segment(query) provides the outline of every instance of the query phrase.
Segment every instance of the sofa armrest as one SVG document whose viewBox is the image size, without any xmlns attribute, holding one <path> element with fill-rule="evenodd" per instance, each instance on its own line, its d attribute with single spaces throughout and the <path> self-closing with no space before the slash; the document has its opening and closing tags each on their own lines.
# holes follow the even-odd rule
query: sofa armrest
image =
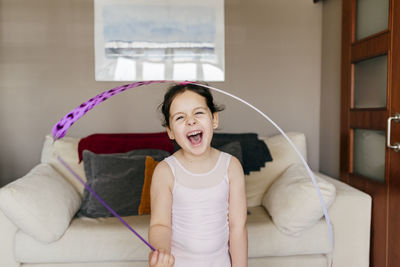
<svg viewBox="0 0 400 267">
<path fill-rule="evenodd" d="M 45 163 L 41 163 L 35 167 L 27 174 L 23 177 L 16 180 L 0 189 L 0 209 L 19 229 L 37 240 L 45 243 L 49 243 L 59 239 L 62 236 L 69 225 L 72 218 L 81 205 L 81 198 L 75 189 L 50 165 Z"/>
<path fill-rule="evenodd" d="M 369 267 L 369 262 L 371 211 L 372 200 L 369 195 L 350 186 L 340 181 L 319 173 L 316 173 L 336 186 L 336 198 L 328 212 L 333 226 L 334 238 L 333 267 L 345 266 L 360 267 Z"/>
<path fill-rule="evenodd" d="M 15 261 L 14 252 L 14 243 L 15 235 L 18 229 L 3 213 L 0 209 L 0 234 L 1 238 L 0 247 L 0 266 L 16 267 L 21 265 L 20 263 Z"/>
</svg>

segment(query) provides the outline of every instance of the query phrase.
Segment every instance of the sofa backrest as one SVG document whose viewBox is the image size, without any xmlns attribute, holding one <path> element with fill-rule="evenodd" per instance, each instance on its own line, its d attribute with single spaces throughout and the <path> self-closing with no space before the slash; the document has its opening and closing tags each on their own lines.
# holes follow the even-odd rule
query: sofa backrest
<svg viewBox="0 0 400 267">
<path fill-rule="evenodd" d="M 49 164 L 67 179 L 78 192 L 83 197 L 84 186 L 58 161 L 57 156 L 59 156 L 80 176 L 86 181 L 86 178 L 83 165 L 83 162 L 79 163 L 78 150 L 78 144 L 80 140 L 79 138 L 65 137 L 54 142 L 54 138 L 50 135 L 46 135 L 41 156 L 41 162 Z"/>
<path fill-rule="evenodd" d="M 267 145 L 273 158 L 273 162 L 267 162 L 265 167 L 261 168 L 261 170 L 256 172 L 252 172 L 245 177 L 246 183 L 247 206 L 251 207 L 261 205 L 263 196 L 272 183 L 293 163 L 301 163 L 300 159 L 285 138 L 280 134 L 269 137 L 260 137 Z M 79 175 L 86 181 L 86 177 L 84 171 L 83 162 L 79 163 L 78 150 L 79 138 L 65 137 L 54 142 L 52 135 L 46 135 L 40 162 L 50 164 L 69 181 L 82 197 L 83 195 L 84 186 L 56 159 L 58 155 Z M 304 133 L 292 132 L 286 133 L 305 159 L 307 160 L 306 140 Z"/>
<path fill-rule="evenodd" d="M 259 172 L 251 172 L 245 179 L 246 185 L 247 207 L 261 206 L 263 196 L 272 183 L 293 163 L 301 163 L 301 160 L 295 151 L 290 145 L 283 135 L 279 134 L 274 136 L 261 138 L 267 145 L 270 151 L 273 161 L 271 162 L 267 162 L 265 166 Z M 306 139 L 304 133 L 292 132 L 286 133 L 304 158 L 306 161 L 307 159 Z"/>
</svg>

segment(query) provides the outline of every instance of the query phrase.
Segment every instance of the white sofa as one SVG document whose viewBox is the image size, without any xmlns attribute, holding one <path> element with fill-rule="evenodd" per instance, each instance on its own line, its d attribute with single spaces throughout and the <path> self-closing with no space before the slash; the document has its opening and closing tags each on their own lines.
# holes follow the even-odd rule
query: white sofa
<svg viewBox="0 0 400 267">
<path fill-rule="evenodd" d="M 55 158 L 59 154 L 79 174 L 84 176 L 83 164 L 77 164 L 77 146 L 79 139 L 67 137 L 54 143 L 47 135 L 42 154 L 41 163 L 25 176 L 0 189 L 0 266 L 9 267 L 21 266 L 32 267 L 73 267 L 104 266 L 122 267 L 129 266 L 147 266 L 148 248 L 121 223 L 115 218 L 77 218 L 73 217 L 80 204 L 83 186 L 64 169 Z M 289 166 L 300 161 L 281 135 L 263 138 L 270 150 L 273 160 L 258 172 L 252 172 L 246 179 L 247 200 L 249 213 L 247 222 L 249 246 L 249 266 L 293 267 L 291 266 L 324 267 L 328 266 L 329 256 L 333 258 L 333 267 L 368 267 L 369 263 L 371 197 L 339 181 L 320 174 L 315 174 L 336 187 L 336 197 L 329 209 L 329 215 L 332 222 L 335 242 L 333 253 L 330 254 L 330 241 L 326 224 L 323 218 L 319 219 L 296 236 L 286 234 L 279 230 L 264 207 L 267 201 L 265 193 L 271 188 L 271 184 L 280 177 Z M 123 217 L 140 234 L 146 238 L 149 222 L 149 215 Z M 305 136 L 300 133 L 289 133 L 288 135 L 302 154 L 307 157 Z M 52 186 L 52 179 L 60 181 Z"/>
</svg>

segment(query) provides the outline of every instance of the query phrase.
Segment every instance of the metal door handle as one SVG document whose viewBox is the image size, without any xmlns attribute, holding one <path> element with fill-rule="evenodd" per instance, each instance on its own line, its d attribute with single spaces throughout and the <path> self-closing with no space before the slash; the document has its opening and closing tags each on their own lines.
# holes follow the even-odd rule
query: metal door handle
<svg viewBox="0 0 400 267">
<path fill-rule="evenodd" d="M 394 117 L 389 117 L 387 123 L 387 147 L 395 150 L 395 152 L 399 152 L 400 150 L 400 143 L 397 142 L 393 145 L 391 145 L 391 139 L 390 141 L 391 133 L 391 121 L 394 120 L 394 122 L 400 122 L 400 113 L 396 113 Z"/>
</svg>

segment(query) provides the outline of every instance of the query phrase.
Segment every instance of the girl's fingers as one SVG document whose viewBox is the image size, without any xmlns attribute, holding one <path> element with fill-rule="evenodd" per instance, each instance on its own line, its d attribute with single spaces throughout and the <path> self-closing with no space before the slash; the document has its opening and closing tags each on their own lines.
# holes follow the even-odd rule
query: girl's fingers
<svg viewBox="0 0 400 267">
<path fill-rule="evenodd" d="M 158 259 L 158 254 L 159 254 L 157 250 L 155 251 L 151 253 L 150 252 L 149 259 L 150 257 L 149 262 L 150 264 L 148 265 L 152 266 L 156 266 Z"/>
<path fill-rule="evenodd" d="M 163 264 L 164 262 L 165 266 L 172 267 L 174 263 L 175 259 L 174 261 L 174 256 L 171 254 L 165 254 L 163 260 Z"/>
<path fill-rule="evenodd" d="M 170 255 L 168 253 L 164 252 L 162 254 L 162 258 L 159 259 L 159 263 L 160 261 L 163 265 L 167 265 L 169 260 Z"/>
<path fill-rule="evenodd" d="M 161 264 L 163 263 L 163 260 L 165 256 L 165 254 L 163 250 L 160 250 L 158 256 L 158 263 Z"/>
<path fill-rule="evenodd" d="M 175 260 L 172 254 L 170 254 L 161 249 L 150 253 L 149 256 L 149 266 L 152 267 L 165 266 L 172 267 L 174 263 Z"/>
<path fill-rule="evenodd" d="M 173 255 L 171 254 L 169 258 L 169 260 L 168 265 L 171 266 L 173 265 L 175 260 Z"/>
</svg>

